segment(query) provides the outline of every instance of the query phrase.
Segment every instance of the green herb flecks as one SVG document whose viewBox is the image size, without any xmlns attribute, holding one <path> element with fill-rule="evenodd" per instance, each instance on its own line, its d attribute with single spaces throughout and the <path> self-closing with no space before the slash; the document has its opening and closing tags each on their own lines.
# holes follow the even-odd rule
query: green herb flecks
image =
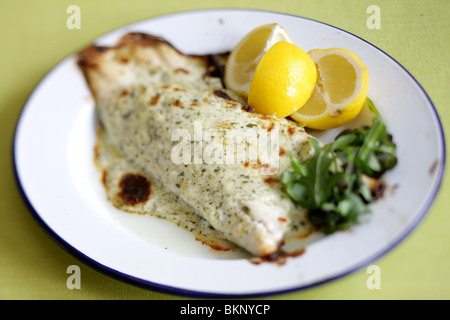
<svg viewBox="0 0 450 320">
<path fill-rule="evenodd" d="M 314 149 L 314 155 L 302 163 L 295 157 L 291 155 L 291 161 L 292 171 L 285 171 L 282 175 L 282 181 L 289 196 L 298 204 L 308 210 L 310 221 L 323 232 L 327 234 L 347 228 L 359 222 L 360 215 L 370 211 L 368 204 L 376 199 L 376 191 L 367 181 L 379 186 L 378 178 L 386 171 L 393 168 L 397 164 L 396 147 L 392 140 L 392 136 L 387 132 L 385 124 L 372 102 L 368 99 L 368 104 L 374 115 L 372 126 L 343 131 L 333 142 L 322 146 L 316 139 L 310 138 Z"/>
</svg>

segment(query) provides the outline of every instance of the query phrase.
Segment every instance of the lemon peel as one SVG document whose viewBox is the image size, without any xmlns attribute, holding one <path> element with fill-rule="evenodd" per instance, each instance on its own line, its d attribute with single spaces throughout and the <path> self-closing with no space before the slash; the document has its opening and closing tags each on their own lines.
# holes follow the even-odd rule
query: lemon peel
<svg viewBox="0 0 450 320">
<path fill-rule="evenodd" d="M 271 23 L 260 26 L 252 30 L 241 39 L 231 52 L 226 63 L 224 75 L 224 81 L 227 88 L 244 97 L 248 97 L 251 82 L 256 69 L 260 61 L 266 52 L 276 43 L 280 41 L 292 42 L 287 33 L 281 26 L 276 23 Z"/>
<path fill-rule="evenodd" d="M 289 116 L 293 119 L 309 128 L 321 130 L 337 128 L 353 120 L 360 112 L 365 102 L 368 88 L 368 72 L 366 67 L 354 53 L 348 50 L 340 48 L 331 48 L 329 49 L 319 49 L 311 50 L 308 54 L 317 66 L 318 72 L 318 80 L 311 97 L 302 108 Z"/>
<path fill-rule="evenodd" d="M 271 47 L 262 58 L 256 70 L 249 90 L 248 103 L 256 112 L 263 114 L 276 116 L 278 118 L 283 118 L 292 114 L 302 107 L 309 99 L 315 87 L 317 79 L 317 72 L 315 64 L 305 51 L 293 44 L 285 41 L 280 41 Z"/>
</svg>

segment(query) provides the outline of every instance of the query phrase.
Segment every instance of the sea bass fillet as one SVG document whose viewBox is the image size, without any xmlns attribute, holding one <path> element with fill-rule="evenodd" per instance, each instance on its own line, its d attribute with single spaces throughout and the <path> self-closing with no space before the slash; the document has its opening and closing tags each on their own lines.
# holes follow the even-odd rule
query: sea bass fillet
<svg viewBox="0 0 450 320">
<path fill-rule="evenodd" d="M 186 56 L 159 37 L 137 33 L 131 33 L 124 36 L 115 47 L 90 46 L 77 55 L 78 63 L 85 77 L 96 103 L 96 111 L 107 141 L 133 170 L 137 170 L 154 182 L 161 186 L 222 234 L 225 238 L 257 256 L 267 256 L 277 251 L 288 233 L 310 228 L 305 211 L 293 202 L 284 191 L 280 179 L 281 172 L 290 168 L 290 153 L 303 160 L 311 155 L 311 145 L 308 134 L 293 121 L 256 114 L 243 99 L 224 88 L 221 79 L 213 74 L 209 60 L 220 59 L 227 56 Z M 123 186 L 133 189 L 139 188 L 141 181 L 132 179 Z M 254 137 L 259 138 L 267 136 L 263 143 L 255 143 Z M 150 190 L 143 201 L 152 196 Z M 142 199 L 130 205 L 140 205 Z M 261 148 L 264 154 L 257 153 Z"/>
</svg>

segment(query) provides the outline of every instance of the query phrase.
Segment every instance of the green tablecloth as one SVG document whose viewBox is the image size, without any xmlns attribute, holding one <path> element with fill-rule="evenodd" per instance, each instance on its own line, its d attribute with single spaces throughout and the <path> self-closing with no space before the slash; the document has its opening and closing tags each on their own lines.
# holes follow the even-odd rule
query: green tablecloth
<svg viewBox="0 0 450 320">
<path fill-rule="evenodd" d="M 62 59 L 84 47 L 100 35 L 133 22 L 169 13 L 197 9 L 230 7 L 262 9 L 298 15 L 324 22 L 348 31 L 372 43 L 389 54 L 409 70 L 429 94 L 439 113 L 447 136 L 450 128 L 450 100 L 446 91 L 449 87 L 450 0 L 409 1 L 379 0 L 346 1 L 342 0 L 189 0 L 154 0 L 150 1 L 132 0 L 81 0 L 77 1 L 57 0 L 26 1 L 22 0 L 2 0 L 0 4 L 0 38 L 2 42 L 0 52 L 0 198 L 0 299 L 175 299 L 179 297 L 138 288 L 111 278 L 91 269 L 76 259 L 51 240 L 38 225 L 30 214 L 18 191 L 13 174 L 11 150 L 15 125 L 26 99 L 43 76 Z M 449 172 L 447 170 L 440 193 L 429 214 L 420 226 L 401 244 L 375 263 L 382 269 L 382 289 L 370 291 L 366 285 L 368 274 L 363 269 L 333 282 L 302 291 L 271 297 L 277 299 L 450 299 L 450 223 Z M 82 29 L 70 30 L 66 27 L 67 7 L 76 3 L 82 10 Z M 70 291 L 66 285 L 68 265 L 80 265 L 82 276 L 82 289 Z M 381 29 L 371 29 L 367 27 L 369 5 L 377 5 L 381 11 Z"/>
</svg>

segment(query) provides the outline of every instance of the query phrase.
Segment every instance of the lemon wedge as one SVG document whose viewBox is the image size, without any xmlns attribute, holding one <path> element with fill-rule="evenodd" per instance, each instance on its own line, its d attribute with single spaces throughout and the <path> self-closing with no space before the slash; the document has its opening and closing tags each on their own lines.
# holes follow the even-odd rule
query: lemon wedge
<svg viewBox="0 0 450 320">
<path fill-rule="evenodd" d="M 226 63 L 224 77 L 224 81 L 227 88 L 242 96 L 247 97 L 249 93 L 250 85 L 257 66 L 264 55 L 274 44 L 280 41 L 292 42 L 287 33 L 281 26 L 276 23 L 272 23 L 257 27 L 244 36 L 232 50 Z"/>
<path fill-rule="evenodd" d="M 368 86 L 368 73 L 367 69 L 357 56 L 353 53 L 345 49 L 337 48 L 329 49 L 318 49 L 308 52 L 308 54 L 317 66 L 318 74 L 317 83 L 311 97 L 301 109 L 290 115 L 291 118 L 307 127 L 320 130 L 331 129 L 338 127 L 351 121 L 359 114 L 366 98 Z"/>
<path fill-rule="evenodd" d="M 285 41 L 280 41 L 275 44 L 265 53 L 257 67 L 249 89 L 248 103 L 256 112 L 268 115 L 273 115 L 278 118 L 283 118 L 290 115 L 295 112 L 305 104 L 311 96 L 316 85 L 317 77 L 316 67 L 314 63 L 307 53 L 295 45 Z"/>
</svg>

